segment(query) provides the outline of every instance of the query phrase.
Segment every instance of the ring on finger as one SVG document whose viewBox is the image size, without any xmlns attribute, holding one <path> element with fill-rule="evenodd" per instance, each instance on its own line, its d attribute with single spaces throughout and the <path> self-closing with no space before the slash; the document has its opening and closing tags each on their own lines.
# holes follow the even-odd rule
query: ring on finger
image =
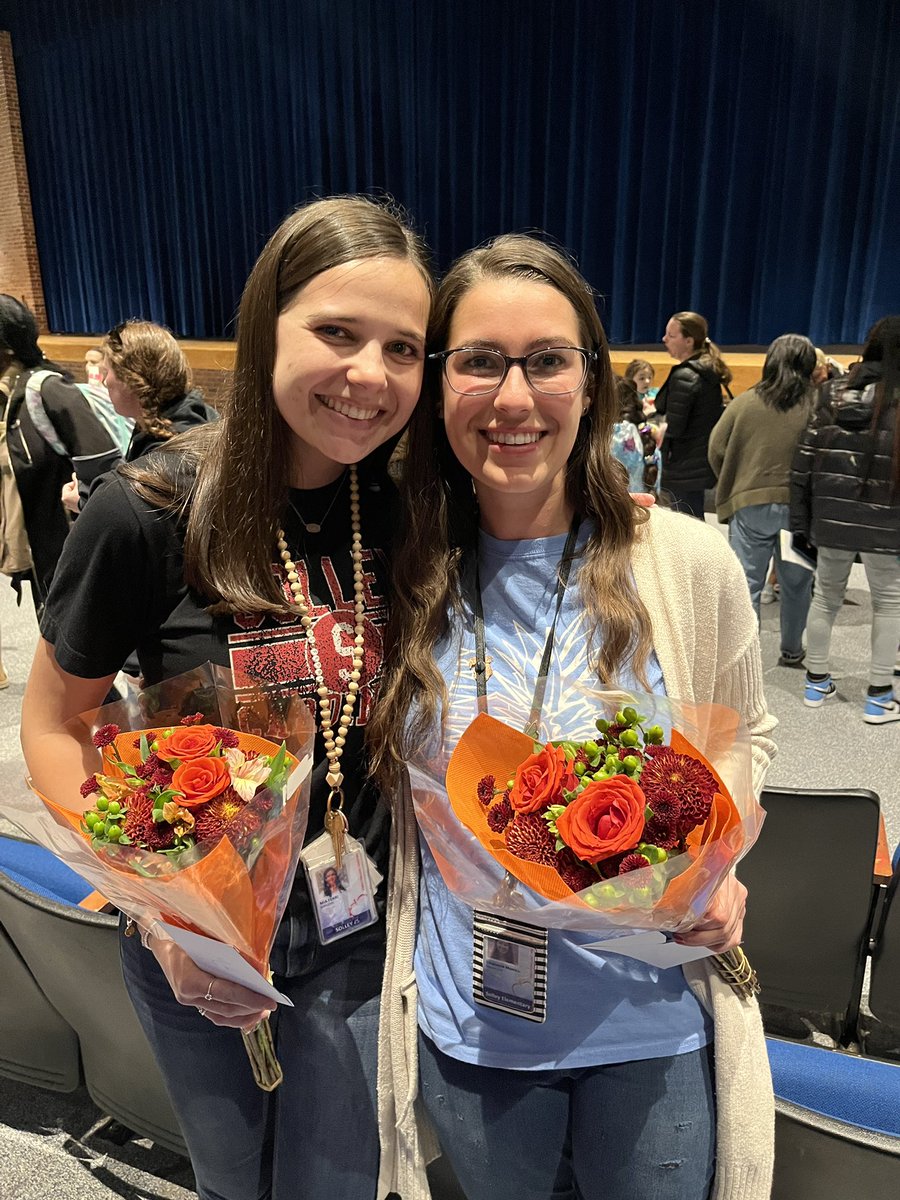
<svg viewBox="0 0 900 1200">
<path fill-rule="evenodd" d="M 208 1014 L 207 1015 L 207 1010 L 198 1007 L 197 1010 L 201 1017 L 206 1018 Z"/>
<path fill-rule="evenodd" d="M 211 977 L 208 985 L 206 993 L 203 998 L 206 1001 L 212 1001 L 214 998 L 211 991 L 213 983 L 215 982 L 215 977 Z"/>
</svg>

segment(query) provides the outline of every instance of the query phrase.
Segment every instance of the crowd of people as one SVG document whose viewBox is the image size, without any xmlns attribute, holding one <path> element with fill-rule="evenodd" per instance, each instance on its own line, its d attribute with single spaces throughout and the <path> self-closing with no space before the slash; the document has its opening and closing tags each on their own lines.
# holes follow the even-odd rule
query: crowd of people
<svg viewBox="0 0 900 1200">
<path fill-rule="evenodd" d="M 774 1106 L 758 1004 L 725 984 L 708 958 L 666 971 L 592 948 L 585 934 L 551 930 L 546 949 L 551 1002 L 541 1024 L 477 1001 L 472 983 L 473 912 L 450 892 L 427 844 L 418 840 L 404 768 L 417 746 L 437 740 L 449 749 L 487 701 L 519 728 L 533 716 L 542 646 L 554 695 L 573 698 L 537 715 L 542 738 L 589 736 L 576 694 L 613 686 L 734 708 L 750 731 L 756 793 L 775 750 L 762 682 L 757 605 L 772 557 L 782 592 L 782 660 L 806 663 L 808 703 L 833 695 L 827 642 L 853 557 L 861 551 L 876 609 L 870 705 L 879 721 L 896 720 L 885 654 L 900 632 L 898 424 L 900 320 L 879 322 L 852 378 L 815 388 L 816 350 L 793 334 L 772 343 L 758 387 L 730 400 L 730 372 L 698 313 L 674 313 L 663 340 L 676 365 L 656 392 L 652 366 L 638 358 L 617 381 L 591 289 L 565 254 L 534 237 L 507 234 L 461 256 L 436 285 L 426 249 L 400 213 L 364 198 L 319 199 L 287 217 L 260 253 L 240 301 L 234 379 L 214 414 L 191 388 L 188 366 L 174 337 L 149 321 L 115 326 L 91 355 L 89 383 L 131 429 L 103 420 L 85 393 L 39 353 L 32 316 L 8 296 L 0 299 L 4 572 L 34 581 L 41 633 L 22 709 L 22 747 L 36 787 L 58 791 L 61 779 L 84 780 L 84 749 L 67 722 L 101 703 L 130 655 L 148 686 L 208 661 L 240 670 L 258 686 L 299 692 L 318 721 L 308 838 L 321 834 L 338 754 L 349 833 L 362 840 L 381 876 L 378 922 L 325 945 L 300 872 L 271 954 L 273 977 L 291 1008 L 197 968 L 177 944 L 155 929 L 120 940 L 126 986 L 163 1074 L 188 1145 L 201 1200 L 289 1200 L 301 1179 L 307 1198 L 424 1200 L 434 1131 L 470 1200 L 577 1195 L 586 1200 L 764 1200 L 772 1180 Z M 680 941 L 721 954 L 740 944 L 746 891 L 732 874 Z M 239 1032 L 269 1014 L 285 1079 L 275 1093 L 254 1086 Z M 24 509 L 32 503 L 25 472 L 41 473 L 42 504 L 55 512 L 40 538 L 27 520 L 13 539 L 16 484 Z M 784 556 L 784 528 L 819 548 L 816 578 Z M 717 511 L 729 523 L 732 548 L 704 518 L 705 492 L 718 478 Z M 347 619 L 343 596 L 364 597 L 362 633 Z M 342 898 L 338 860 L 320 885 L 334 905 Z M 403 432 L 407 446 L 397 489 L 387 466 Z M 576 665 L 552 650 L 565 642 L 587 647 Z M 493 670 L 479 679 L 479 637 L 487 643 Z M 128 602 L 109 583 L 109 563 L 128 584 Z M 358 697 L 337 738 L 330 725 Z M 23 402 L 35 374 L 37 403 Z"/>
</svg>

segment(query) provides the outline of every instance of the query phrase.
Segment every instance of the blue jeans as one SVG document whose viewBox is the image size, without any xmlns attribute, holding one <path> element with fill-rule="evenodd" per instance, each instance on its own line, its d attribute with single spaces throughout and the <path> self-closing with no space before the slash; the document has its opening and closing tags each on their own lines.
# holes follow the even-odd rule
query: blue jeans
<svg viewBox="0 0 900 1200">
<path fill-rule="evenodd" d="M 162 1072 L 191 1155 L 200 1200 L 335 1200 L 375 1200 L 379 1156 L 375 1093 L 379 999 L 384 960 L 384 924 L 322 948 L 311 934 L 305 973 L 291 978 L 275 976 L 275 985 L 292 999 L 295 1008 L 280 1005 L 270 1017 L 278 1057 L 285 1081 L 271 1094 L 256 1087 L 239 1031 L 216 1026 L 200 1016 L 195 1008 L 178 1004 L 152 953 L 142 947 L 138 936 L 120 939 L 125 984 Z M 111 1013 L 111 1053 L 115 1053 L 114 1017 Z"/>
<path fill-rule="evenodd" d="M 430 1040 L 419 1034 L 421 1094 L 467 1200 L 704 1200 L 710 1195 L 715 1159 L 715 1110 L 712 1047 L 673 1057 L 574 1069 L 545 1071 L 496 1069 L 466 1063 L 442 1054 Z"/>
<path fill-rule="evenodd" d="M 789 505 L 772 503 L 748 506 L 738 510 L 731 518 L 729 526 L 729 540 L 744 570 L 758 621 L 760 616 L 760 598 L 766 579 L 770 559 L 774 557 L 780 590 L 781 653 L 795 658 L 803 653 L 802 641 L 812 594 L 813 572 L 782 559 L 780 548 L 780 530 L 789 528 Z"/>
</svg>

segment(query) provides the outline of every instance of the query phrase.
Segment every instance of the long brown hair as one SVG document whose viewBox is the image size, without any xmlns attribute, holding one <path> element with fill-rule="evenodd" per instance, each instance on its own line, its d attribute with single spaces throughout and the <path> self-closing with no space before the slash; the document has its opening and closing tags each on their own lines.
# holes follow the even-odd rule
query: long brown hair
<svg viewBox="0 0 900 1200">
<path fill-rule="evenodd" d="M 147 321 L 130 320 L 117 326 L 106 335 L 100 347 L 100 352 L 105 363 L 112 366 L 116 376 L 134 396 L 140 407 L 139 427 L 166 441 L 176 434 L 170 421 L 160 415 L 160 411 L 173 401 L 185 395 L 190 385 L 191 375 L 188 361 L 172 333 L 163 327 Z"/>
<path fill-rule="evenodd" d="M 683 336 L 692 338 L 694 345 L 694 358 L 701 365 L 710 367 L 719 377 L 722 383 L 727 386 L 733 378 L 733 374 L 722 356 L 718 346 L 709 337 L 708 321 L 700 314 L 690 311 L 674 313 L 671 319 L 679 323 Z"/>
<path fill-rule="evenodd" d="M 238 316 L 236 354 L 232 388 L 220 406 L 220 420 L 174 439 L 150 458 L 123 469 L 138 493 L 151 504 L 186 514 L 184 565 L 186 581 L 213 602 L 214 611 L 264 612 L 277 613 L 291 611 L 270 569 L 275 535 L 287 503 L 291 465 L 288 430 L 275 404 L 272 388 L 278 318 L 307 283 L 324 271 L 355 260 L 389 256 L 413 262 L 433 296 L 434 286 L 426 247 L 392 206 L 363 197 L 347 196 L 315 201 L 292 213 L 272 235 L 257 260 L 244 290 Z"/>
<path fill-rule="evenodd" d="M 459 302 L 473 286 L 487 279 L 519 278 L 548 284 L 562 293 L 575 309 L 584 345 L 597 351 L 584 387 L 589 406 L 582 419 L 566 468 L 565 495 L 572 509 L 595 522 L 580 566 L 579 587 L 590 630 L 588 653 L 600 680 L 612 684 L 628 661 L 644 685 L 651 644 L 650 618 L 636 592 L 631 575 L 630 558 L 636 527 L 648 518 L 630 499 L 624 477 L 609 449 L 619 407 L 606 339 L 588 284 L 561 251 L 528 235 L 506 235 L 465 254 L 450 269 L 438 291 L 428 337 L 429 351 L 446 350 L 450 326 Z M 428 735 L 448 694 L 433 657 L 437 642 L 450 631 L 450 613 L 463 611 L 465 571 L 477 547 L 479 519 L 471 478 L 455 457 L 437 412 L 443 390 L 439 365 L 431 362 L 421 400 L 409 426 L 407 457 L 401 487 L 404 505 L 394 558 L 394 585 L 388 635 L 388 671 L 367 732 L 375 771 L 386 785 L 393 782 L 410 749 Z"/>
</svg>

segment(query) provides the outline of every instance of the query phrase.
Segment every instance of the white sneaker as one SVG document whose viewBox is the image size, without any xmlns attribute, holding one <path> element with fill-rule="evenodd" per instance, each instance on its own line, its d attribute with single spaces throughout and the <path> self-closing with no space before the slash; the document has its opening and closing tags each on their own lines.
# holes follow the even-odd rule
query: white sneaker
<svg viewBox="0 0 900 1200">
<path fill-rule="evenodd" d="M 863 719 L 867 724 L 881 724 L 900 721 L 900 702 L 894 697 L 893 692 L 890 688 L 875 696 L 867 696 Z"/>
</svg>

